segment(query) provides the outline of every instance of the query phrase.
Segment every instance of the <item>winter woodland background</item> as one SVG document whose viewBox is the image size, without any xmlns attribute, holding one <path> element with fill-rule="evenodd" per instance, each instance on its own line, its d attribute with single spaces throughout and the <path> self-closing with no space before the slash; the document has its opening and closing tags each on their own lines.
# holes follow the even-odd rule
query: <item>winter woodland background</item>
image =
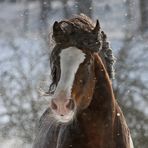
<svg viewBox="0 0 148 148">
<path fill-rule="evenodd" d="M 84 13 L 90 16 L 94 19 L 99 19 L 103 30 L 107 33 L 117 60 L 116 65 L 116 77 L 113 81 L 114 89 L 116 97 L 124 112 L 133 137 L 135 148 L 148 148 L 148 65 L 148 0 L 0 0 L 0 148 L 30 148 L 33 138 L 35 125 L 43 111 L 45 110 L 48 105 L 48 98 L 40 96 L 39 90 L 41 88 L 45 90 L 48 88 L 50 75 L 49 58 L 50 49 L 51 45 L 48 39 L 52 31 L 51 28 L 55 20 L 59 20 L 70 17 L 74 14 Z"/>
</svg>

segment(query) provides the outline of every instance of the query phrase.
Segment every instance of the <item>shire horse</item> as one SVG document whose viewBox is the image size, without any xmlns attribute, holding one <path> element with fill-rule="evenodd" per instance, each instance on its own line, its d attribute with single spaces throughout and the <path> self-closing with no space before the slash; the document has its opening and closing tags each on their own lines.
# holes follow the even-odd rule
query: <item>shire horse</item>
<svg viewBox="0 0 148 148">
<path fill-rule="evenodd" d="M 43 114 L 39 122 L 37 135 L 34 141 L 33 148 L 133 148 L 133 145 L 130 133 L 123 114 L 114 96 L 112 85 L 112 79 L 114 76 L 114 57 L 105 33 L 101 29 L 98 19 L 95 25 L 91 19 L 84 15 L 80 15 L 71 19 L 58 22 L 56 21 L 53 26 L 53 34 L 52 36 L 55 42 L 55 45 L 51 53 L 50 58 L 52 82 L 50 85 L 48 94 L 52 96 L 48 109 Z"/>
</svg>

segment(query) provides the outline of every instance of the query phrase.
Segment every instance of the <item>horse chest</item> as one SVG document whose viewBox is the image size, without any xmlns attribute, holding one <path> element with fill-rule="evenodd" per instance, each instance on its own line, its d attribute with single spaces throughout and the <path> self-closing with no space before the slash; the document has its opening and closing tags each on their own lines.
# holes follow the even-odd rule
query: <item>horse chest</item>
<svg viewBox="0 0 148 148">
<path fill-rule="evenodd" d="M 72 127 L 69 131 L 69 135 L 67 137 L 68 142 L 69 140 L 69 145 L 68 143 L 67 147 L 65 145 L 61 148 L 114 148 L 112 146 L 111 134 L 111 130 L 105 128 L 109 128 L 106 126 L 102 126 L 102 123 L 98 121 L 97 120 L 90 117 L 89 117 L 88 113 L 87 115 L 84 113 L 78 119 L 77 127 L 73 128 Z M 106 140 L 108 139 L 110 139 L 111 140 Z M 85 117 L 87 116 L 87 118 Z M 106 136 L 106 139 L 105 138 Z"/>
</svg>

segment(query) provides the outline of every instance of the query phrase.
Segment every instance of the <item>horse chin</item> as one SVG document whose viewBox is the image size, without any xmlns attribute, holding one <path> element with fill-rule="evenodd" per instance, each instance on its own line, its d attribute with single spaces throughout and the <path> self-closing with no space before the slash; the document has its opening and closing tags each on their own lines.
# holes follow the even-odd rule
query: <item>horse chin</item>
<svg viewBox="0 0 148 148">
<path fill-rule="evenodd" d="M 75 115 L 74 111 L 71 111 L 71 112 L 63 116 L 60 115 L 56 113 L 53 113 L 53 115 L 55 119 L 58 123 L 68 124 L 72 122 L 74 118 L 74 113 Z"/>
</svg>

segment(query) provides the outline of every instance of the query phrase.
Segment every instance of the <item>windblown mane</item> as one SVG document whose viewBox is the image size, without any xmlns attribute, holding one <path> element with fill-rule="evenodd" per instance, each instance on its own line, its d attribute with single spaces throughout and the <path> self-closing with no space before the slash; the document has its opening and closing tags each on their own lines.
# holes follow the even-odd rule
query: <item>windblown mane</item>
<svg viewBox="0 0 148 148">
<path fill-rule="evenodd" d="M 99 25 L 99 30 L 97 33 L 93 32 L 94 28 L 95 28 L 95 24 L 91 19 L 84 15 L 80 15 L 68 20 L 66 20 L 59 22 L 60 26 L 58 27 L 53 26 L 53 30 L 57 30 L 53 32 L 53 40 L 54 40 L 56 44 L 54 48 L 51 53 L 50 57 L 51 71 L 51 76 L 52 82 L 49 88 L 49 93 L 53 93 L 56 87 L 60 77 L 60 69 L 59 54 L 61 50 L 65 48 L 70 46 L 74 46 L 81 49 L 85 49 L 89 50 L 93 52 L 98 52 L 103 62 L 106 67 L 108 74 L 111 79 L 114 78 L 114 65 L 115 59 L 111 48 L 110 47 L 108 40 L 107 42 L 107 37 L 105 33 L 101 29 L 99 23 L 99 21 L 97 21 L 98 27 Z M 55 24 L 57 23 L 56 21 Z"/>
</svg>

